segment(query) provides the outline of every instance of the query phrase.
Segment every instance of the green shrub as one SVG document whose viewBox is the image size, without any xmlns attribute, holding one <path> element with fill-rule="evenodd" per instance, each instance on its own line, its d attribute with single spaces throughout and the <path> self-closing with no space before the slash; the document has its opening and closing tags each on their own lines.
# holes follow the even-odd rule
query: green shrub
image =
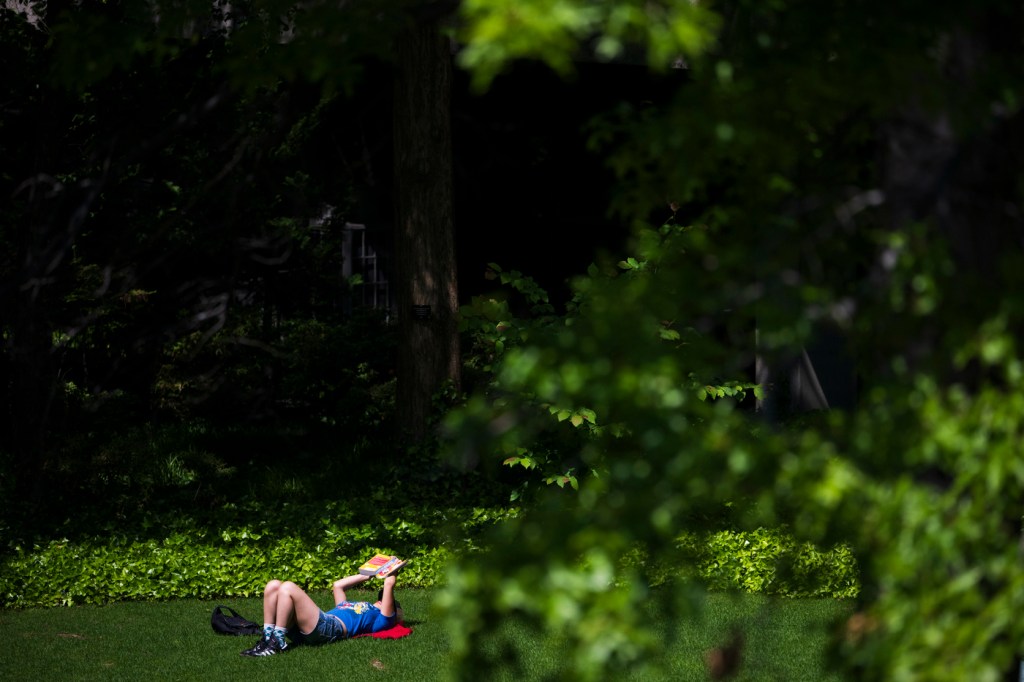
<svg viewBox="0 0 1024 682">
<path fill-rule="evenodd" d="M 0 607 L 24 607 L 106 603 L 116 601 L 260 596 L 266 580 L 285 577 L 312 589 L 326 588 L 339 576 L 353 572 L 366 557 L 376 552 L 397 553 L 411 560 L 401 577 L 404 586 L 423 587 L 445 584 L 447 571 L 458 558 L 476 549 L 479 532 L 515 514 L 512 509 L 482 508 L 426 511 L 409 509 L 387 519 L 357 522 L 353 513 L 337 504 L 292 505 L 281 510 L 289 520 L 268 531 L 253 509 L 225 509 L 226 523 L 218 530 L 189 518 L 154 518 L 144 526 L 165 532 L 112 533 L 71 540 L 63 537 L 26 545 L 14 545 L 0 563 Z M 841 547 L 825 552 L 795 541 L 781 530 L 759 529 L 753 532 L 721 531 L 702 538 L 692 534 L 681 537 L 680 543 L 693 558 L 691 565 L 660 567 L 660 578 L 695 577 L 717 591 L 738 591 L 795 597 L 853 597 L 857 593 L 856 568 L 849 551 Z M 443 530 L 454 521 L 462 540 L 454 543 Z"/>
<path fill-rule="evenodd" d="M 694 574 L 712 590 L 720 591 L 731 590 L 799 598 L 810 597 L 852 598 L 858 595 L 859 587 L 855 560 L 849 548 L 841 545 L 824 551 L 809 543 L 800 543 L 782 529 L 759 528 L 750 532 L 724 530 L 704 535 L 688 534 L 680 538 L 680 545 L 694 557 Z"/>
<path fill-rule="evenodd" d="M 478 532 L 515 512 L 507 509 L 467 508 L 431 509 L 406 507 L 382 517 L 374 517 L 372 499 L 367 499 L 368 510 L 333 502 L 285 505 L 269 515 L 253 505 L 220 509 L 221 524 L 205 523 L 193 517 L 151 515 L 129 533 L 109 529 L 72 539 L 65 537 L 9 546 L 0 564 L 0 606 L 17 607 L 105 603 L 113 601 L 260 595 L 266 580 L 284 577 L 311 588 L 327 588 L 334 579 L 352 572 L 374 552 L 396 553 L 411 560 L 401 577 L 406 586 L 439 585 L 456 554 L 472 550 Z M 462 536 L 461 542 L 449 541 L 449 529 Z"/>
</svg>

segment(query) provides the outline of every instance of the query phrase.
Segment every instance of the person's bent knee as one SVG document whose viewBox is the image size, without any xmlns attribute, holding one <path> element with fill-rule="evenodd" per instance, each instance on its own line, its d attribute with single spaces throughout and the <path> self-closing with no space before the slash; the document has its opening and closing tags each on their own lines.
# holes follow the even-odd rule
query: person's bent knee
<svg viewBox="0 0 1024 682">
<path fill-rule="evenodd" d="M 266 585 L 264 590 L 264 594 L 272 593 L 278 590 L 282 586 L 282 581 L 275 579 L 269 581 Z"/>
<path fill-rule="evenodd" d="M 284 581 L 281 585 L 279 589 L 283 592 L 291 594 L 298 592 L 303 592 L 302 588 L 295 583 L 291 581 Z"/>
</svg>

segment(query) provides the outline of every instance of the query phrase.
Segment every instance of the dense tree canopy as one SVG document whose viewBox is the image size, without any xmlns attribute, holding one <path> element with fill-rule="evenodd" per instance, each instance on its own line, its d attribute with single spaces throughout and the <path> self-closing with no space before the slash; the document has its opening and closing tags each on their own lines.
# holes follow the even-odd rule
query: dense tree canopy
<svg viewBox="0 0 1024 682">
<path fill-rule="evenodd" d="M 36 497 L 62 465 L 56 453 L 72 419 L 92 421 L 104 413 L 123 417 L 199 409 L 259 419 L 288 404 L 302 412 L 311 395 L 339 400 L 339 383 L 301 387 L 294 382 L 294 369 L 312 366 L 311 344 L 324 342 L 349 306 L 344 302 L 358 282 L 341 279 L 343 227 L 358 203 L 374 202 L 365 133 L 378 113 L 354 98 L 351 90 L 404 23 L 405 14 L 388 18 L 391 7 L 331 9 L 326 17 L 315 7 L 236 6 L 229 10 L 200 2 L 159 9 L 119 3 L 98 6 L 40 2 L 33 23 L 9 9 L 2 13 L 5 78 L 4 165 L 3 277 L 5 453 L 12 458 L 9 477 L 22 497 Z M 309 42 L 314 32 L 327 31 L 352 49 L 339 51 L 331 39 Z M 359 42 L 368 34 L 342 27 L 376 25 L 370 43 Z M 336 421 L 337 402 L 321 417 Z M 390 357 L 374 371 L 390 374 Z M 390 344 L 377 338 L 381 360 Z M 115 409 L 97 412 L 104 403 L 120 403 Z"/>
</svg>

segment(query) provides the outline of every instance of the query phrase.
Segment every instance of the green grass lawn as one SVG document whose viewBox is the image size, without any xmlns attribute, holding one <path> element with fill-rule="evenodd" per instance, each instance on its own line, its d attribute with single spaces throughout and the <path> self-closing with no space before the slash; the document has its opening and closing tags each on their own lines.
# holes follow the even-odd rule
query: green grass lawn
<svg viewBox="0 0 1024 682">
<path fill-rule="evenodd" d="M 0 661 L 0 680 L 354 680 L 383 680 L 422 682 L 444 679 L 448 640 L 442 624 L 431 615 L 432 590 L 405 590 L 400 595 L 413 635 L 399 640 L 358 639 L 316 648 L 300 648 L 291 653 L 267 659 L 248 659 L 237 655 L 256 638 L 216 636 L 209 626 L 210 613 L 218 602 L 230 606 L 256 622 L 262 621 L 260 599 L 206 601 L 187 600 L 153 603 L 120 603 L 99 607 L 78 607 L 0 611 L 0 626 L 7 637 Z M 703 661 L 704 651 L 718 643 L 737 623 L 747 631 L 741 680 L 819 681 L 842 679 L 827 672 L 822 659 L 827 643 L 827 623 L 849 611 L 849 605 L 835 600 L 785 600 L 751 596 L 711 595 L 705 622 L 660 623 L 674 634 L 669 652 L 672 680 L 708 680 Z M 543 679 L 566 666 L 557 643 L 545 642 L 519 623 L 500 624 L 524 657 L 521 673 L 507 675 L 506 680 Z M 326 592 L 313 595 L 323 606 L 331 600 Z M 356 598 L 374 599 L 373 592 Z"/>
</svg>

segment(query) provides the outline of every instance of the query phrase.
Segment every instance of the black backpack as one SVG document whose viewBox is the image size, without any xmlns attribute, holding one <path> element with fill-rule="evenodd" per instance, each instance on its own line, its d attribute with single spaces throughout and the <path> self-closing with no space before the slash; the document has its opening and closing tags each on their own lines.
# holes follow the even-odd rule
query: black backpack
<svg viewBox="0 0 1024 682">
<path fill-rule="evenodd" d="M 219 605 L 214 608 L 211 617 L 211 626 L 215 633 L 230 635 L 253 635 L 262 633 L 262 627 L 256 623 L 252 622 L 240 615 L 230 607 Z M 225 611 L 231 615 L 225 615 Z"/>
</svg>

